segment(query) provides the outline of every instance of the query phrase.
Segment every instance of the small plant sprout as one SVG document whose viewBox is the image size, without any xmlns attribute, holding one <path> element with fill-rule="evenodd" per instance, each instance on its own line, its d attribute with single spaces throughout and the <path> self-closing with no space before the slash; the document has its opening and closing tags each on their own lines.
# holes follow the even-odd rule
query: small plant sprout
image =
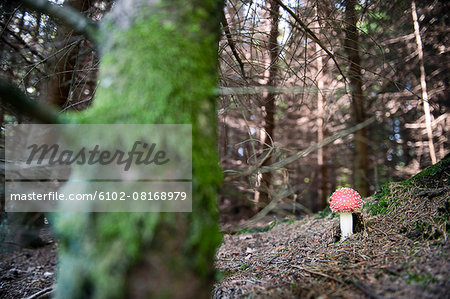
<svg viewBox="0 0 450 299">
<path fill-rule="evenodd" d="M 352 212 L 360 212 L 362 205 L 362 201 L 361 197 L 358 192 L 350 188 L 340 188 L 334 192 L 331 196 L 330 201 L 330 207 L 332 211 L 340 214 L 340 227 L 342 236 L 341 240 L 344 240 L 348 237 L 353 234 L 353 229 Z"/>
</svg>

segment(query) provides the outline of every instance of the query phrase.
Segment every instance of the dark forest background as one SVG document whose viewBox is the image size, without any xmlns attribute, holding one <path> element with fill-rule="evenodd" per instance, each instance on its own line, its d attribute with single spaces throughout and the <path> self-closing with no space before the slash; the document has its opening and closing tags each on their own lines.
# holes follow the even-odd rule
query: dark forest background
<svg viewBox="0 0 450 299">
<path fill-rule="evenodd" d="M 332 191 L 339 186 L 352 186 L 364 196 L 372 195 L 385 181 L 405 179 L 443 158 L 449 151 L 449 34 L 449 1 L 372 0 L 366 1 L 283 1 L 277 0 L 255 1 L 227 0 L 225 5 L 219 49 L 218 128 L 219 139 L 218 148 L 225 178 L 219 197 L 222 224 L 234 224 L 250 218 L 265 207 L 264 215 L 271 211 L 282 215 L 311 213 L 323 210 Z M 90 41 L 46 15 L 29 9 L 13 1 L 1 2 L 0 62 L 1 77 L 14 83 L 31 98 L 41 103 L 56 106 L 61 112 L 85 109 L 91 105 L 97 86 L 98 54 Z M 53 1 L 80 12 L 94 21 L 98 21 L 115 5 L 114 1 L 90 0 Z M 3 104 L 0 115 L 3 128 L 6 123 L 24 123 L 33 121 Z M 365 127 L 356 131 L 351 128 L 362 123 Z"/>
</svg>

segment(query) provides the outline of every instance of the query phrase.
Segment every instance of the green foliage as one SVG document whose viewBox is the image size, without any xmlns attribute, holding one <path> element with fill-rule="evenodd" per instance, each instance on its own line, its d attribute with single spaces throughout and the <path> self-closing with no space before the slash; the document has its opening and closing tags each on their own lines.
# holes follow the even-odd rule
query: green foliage
<svg viewBox="0 0 450 299">
<path fill-rule="evenodd" d="M 326 208 L 316 214 L 315 217 L 317 219 L 321 219 L 325 218 L 329 215 L 331 214 L 332 215 L 331 218 L 333 218 L 337 216 L 337 213 L 332 213 L 331 208 L 330 210 L 329 204 Z"/>
<path fill-rule="evenodd" d="M 297 284 L 295 280 L 293 281 L 292 282 L 290 286 L 291 290 L 294 291 L 297 289 Z"/>
<path fill-rule="evenodd" d="M 383 21 L 387 19 L 387 15 L 386 12 L 382 11 L 376 11 L 378 12 L 373 12 L 369 14 L 369 17 L 364 19 L 358 24 L 358 28 L 365 34 L 369 34 L 379 33 L 383 32 L 384 28 L 383 27 Z"/>
<path fill-rule="evenodd" d="M 338 174 L 336 178 L 336 182 L 337 184 L 336 189 L 347 187 L 351 188 L 350 183 L 349 185 L 350 177 L 350 173 L 348 169 L 342 168 L 344 169 L 340 169 Z"/>
<path fill-rule="evenodd" d="M 387 183 L 382 186 L 381 190 L 375 193 L 373 197 L 377 200 L 371 204 L 367 206 L 368 211 L 371 212 L 372 215 L 383 214 L 385 213 L 389 205 L 388 198 L 390 194 L 390 190 L 389 185 L 391 183 Z"/>
<path fill-rule="evenodd" d="M 281 222 L 285 223 L 289 224 L 289 225 L 294 223 L 294 222 L 303 218 L 304 217 L 297 217 L 293 218 L 283 219 L 283 221 Z"/>
<path fill-rule="evenodd" d="M 389 182 L 382 186 L 380 191 L 376 192 L 373 197 L 374 197 L 375 201 L 371 203 L 366 205 L 364 208 L 368 210 L 372 215 L 385 214 L 396 207 L 400 206 L 400 199 L 395 194 L 395 192 L 403 188 L 400 186 L 394 186 Z"/>
<path fill-rule="evenodd" d="M 409 274 L 408 274 L 406 278 L 406 281 L 408 284 L 417 283 L 423 284 L 425 286 L 429 285 L 431 283 L 435 283 L 438 281 L 431 275 L 421 275 L 420 273 L 414 272 Z"/>
<path fill-rule="evenodd" d="M 351 188 L 350 184 L 348 183 L 344 183 L 346 184 L 339 185 L 336 187 L 336 191 L 337 189 L 346 188 Z"/>
</svg>

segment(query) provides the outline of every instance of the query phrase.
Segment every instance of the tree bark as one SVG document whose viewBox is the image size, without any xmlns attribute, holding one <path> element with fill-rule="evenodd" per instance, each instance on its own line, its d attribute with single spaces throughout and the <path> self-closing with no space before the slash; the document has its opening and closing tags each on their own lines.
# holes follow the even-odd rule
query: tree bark
<svg viewBox="0 0 450 299">
<path fill-rule="evenodd" d="M 323 62 L 323 58 L 324 52 L 318 43 L 315 44 L 316 55 L 318 55 L 316 62 L 317 72 L 316 79 L 317 77 L 317 90 L 318 88 L 317 97 L 317 142 L 321 143 L 326 136 L 325 121 L 325 106 L 326 102 L 324 98 L 323 91 L 325 86 L 325 82 L 323 74 L 324 63 Z M 322 210 L 327 206 L 328 188 L 328 171 L 325 156 L 326 158 L 326 145 L 318 149 L 317 153 L 318 175 L 319 184 L 318 187 L 318 201 L 314 207 L 313 211 L 318 211 Z M 319 37 L 320 33 L 319 8 L 316 2 L 315 10 L 317 19 L 316 23 L 317 31 L 316 36 Z"/>
<path fill-rule="evenodd" d="M 428 141 L 428 146 L 431 160 L 434 165 L 437 161 L 433 140 L 433 136 L 431 122 L 431 116 L 426 82 L 426 75 L 424 65 L 423 50 L 419 24 L 418 19 L 415 1 L 413 0 L 411 4 L 412 15 L 414 24 L 414 33 L 416 40 L 419 61 L 420 73 L 420 81 L 422 93 L 423 106 L 425 115 L 425 124 L 427 133 Z"/>
<path fill-rule="evenodd" d="M 270 61 L 269 59 L 267 86 L 275 86 L 277 82 L 278 72 L 278 68 L 277 63 L 280 52 L 277 39 L 279 34 L 278 28 L 279 22 L 279 9 L 280 7 L 277 1 L 273 0 L 268 0 L 269 7 L 270 30 L 268 44 Z M 272 92 L 268 92 L 264 98 L 265 115 L 264 120 L 265 124 L 264 129 L 267 136 L 265 140 L 266 145 L 262 145 L 264 149 L 267 149 L 267 145 L 273 148 L 275 137 L 274 133 L 275 127 L 275 114 L 276 110 L 275 101 L 275 94 Z M 259 200 L 264 204 L 268 204 L 270 201 L 270 191 L 272 187 L 272 172 L 267 172 L 262 174 L 261 185 L 263 189 Z M 273 163 L 271 157 L 268 157 L 261 166 L 267 166 Z"/>
<path fill-rule="evenodd" d="M 366 119 L 364 97 L 362 89 L 363 81 L 361 69 L 361 60 L 359 48 L 359 35 L 357 27 L 358 17 L 355 7 L 357 0 L 345 0 L 345 6 L 346 10 L 345 15 L 346 26 L 345 31 L 346 36 L 344 45 L 349 64 L 348 74 L 350 91 L 352 102 L 352 107 L 355 123 L 363 123 Z M 354 162 L 354 167 L 353 174 L 355 187 L 362 196 L 368 196 L 369 192 L 368 175 L 368 158 L 367 131 L 365 127 L 355 133 L 354 141 L 355 145 Z"/>
<path fill-rule="evenodd" d="M 55 225 L 59 238 L 59 267 L 56 298 L 209 298 L 213 280 L 215 251 L 221 240 L 218 224 L 216 192 L 221 180 L 216 143 L 216 120 L 214 91 L 217 83 L 217 59 L 221 12 L 221 3 L 215 0 L 187 1 L 180 0 L 162 1 L 131 0 L 118 2 L 113 10 L 104 20 L 100 68 L 100 82 L 93 106 L 80 114 L 68 114 L 79 123 L 170 124 L 192 124 L 193 144 L 193 213 L 60 213 L 56 216 Z"/>
</svg>

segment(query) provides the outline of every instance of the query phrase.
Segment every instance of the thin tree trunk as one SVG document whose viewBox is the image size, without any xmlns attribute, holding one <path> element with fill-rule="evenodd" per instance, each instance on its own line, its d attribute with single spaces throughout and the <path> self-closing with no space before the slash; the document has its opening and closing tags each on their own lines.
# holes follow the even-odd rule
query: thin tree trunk
<svg viewBox="0 0 450 299">
<path fill-rule="evenodd" d="M 431 124 L 431 116 L 427 90 L 426 79 L 426 75 L 424 65 L 423 51 L 422 42 L 420 34 L 420 30 L 416 8 L 415 0 L 411 2 L 412 15 L 414 24 L 414 33 L 416 40 L 419 61 L 420 73 L 420 81 L 422 92 L 423 105 L 425 116 L 425 122 L 428 140 L 428 146 L 432 164 L 436 164 L 437 160 L 433 140 L 433 136 Z"/>
<path fill-rule="evenodd" d="M 325 125 L 325 103 L 323 92 L 325 84 L 323 76 L 323 70 L 324 66 L 323 61 L 323 51 L 319 44 L 315 43 L 316 54 L 318 57 L 316 61 L 317 73 L 317 85 L 318 89 L 317 98 L 317 142 L 319 143 L 323 141 L 326 136 Z M 319 170 L 318 175 L 319 184 L 318 187 L 318 201 L 313 210 L 315 211 L 319 211 L 325 208 L 327 204 L 328 189 L 327 188 L 328 179 L 327 174 L 327 167 L 325 158 L 326 154 L 326 146 L 319 148 L 317 152 L 317 161 Z M 316 23 L 317 31 L 316 36 L 320 37 L 319 9 L 316 3 L 315 10 L 317 19 Z"/>
<path fill-rule="evenodd" d="M 274 0 L 269 0 L 270 29 L 268 47 L 269 45 L 270 60 L 270 64 L 268 67 L 268 75 L 267 86 L 275 86 L 277 82 L 278 70 L 277 62 L 279 55 L 279 46 L 277 41 L 279 33 L 278 29 L 279 19 L 279 4 Z M 264 98 L 265 118 L 264 116 L 265 125 L 264 129 L 267 136 L 265 142 L 270 146 L 274 146 L 275 134 L 274 136 L 275 124 L 275 112 L 276 108 L 275 103 L 275 94 L 269 91 Z M 262 203 L 267 204 L 270 202 L 270 192 L 272 185 L 272 172 L 267 172 L 262 174 L 261 185 L 267 189 L 261 193 L 260 199 Z M 265 160 L 262 166 L 267 166 L 272 163 L 272 159 L 270 157 Z M 267 149 L 266 144 L 263 148 Z"/>
<path fill-rule="evenodd" d="M 352 100 L 352 106 L 355 123 L 361 123 L 366 120 L 364 98 L 362 89 L 363 81 L 361 69 L 361 60 L 359 48 L 359 35 L 357 28 L 358 17 L 355 8 L 357 0 L 346 0 L 345 3 L 346 10 L 345 15 L 346 25 L 345 34 L 346 32 L 345 47 L 350 65 L 348 73 L 350 91 Z M 354 141 L 355 145 L 354 168 L 353 174 L 355 187 L 362 196 L 366 196 L 369 194 L 368 175 L 368 157 L 367 134 L 366 127 L 355 133 Z"/>
</svg>

